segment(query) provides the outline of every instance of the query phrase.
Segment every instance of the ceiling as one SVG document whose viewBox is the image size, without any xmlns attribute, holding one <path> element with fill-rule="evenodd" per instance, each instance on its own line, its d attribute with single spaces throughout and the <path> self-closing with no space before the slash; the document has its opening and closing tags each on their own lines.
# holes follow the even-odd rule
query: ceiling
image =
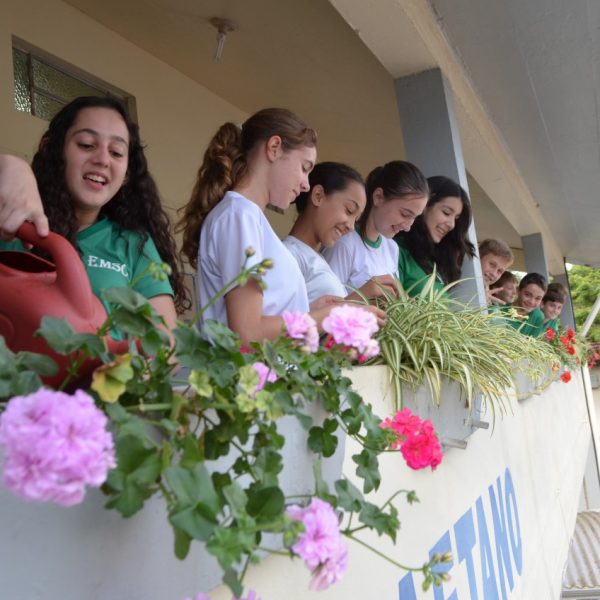
<svg viewBox="0 0 600 600">
<path fill-rule="evenodd" d="M 319 132 L 319 157 L 348 162 L 366 172 L 385 159 L 403 153 L 403 144 L 392 79 L 384 67 L 364 45 L 352 29 L 327 0 L 126 0 L 66 0 L 73 6 L 204 86 L 249 114 L 267 106 L 282 106 L 294 109 Z M 215 16 L 233 19 L 240 28 L 227 36 L 221 61 L 213 62 L 217 31 L 208 20 Z M 423 48 L 425 58 L 415 55 L 406 67 L 412 69 L 434 65 Z"/>
<path fill-rule="evenodd" d="M 144 0 L 66 0 L 70 4 L 250 114 L 265 105 L 292 106 L 318 130 L 320 158 L 348 161 L 365 172 L 380 162 L 404 154 L 392 79 L 439 66 L 450 79 L 456 94 L 467 169 L 479 184 L 473 188 L 475 214 L 483 206 L 487 215 L 477 225 L 479 237 L 493 235 L 494 223 L 500 222 L 511 245 L 518 242 L 519 236 L 541 230 L 555 266 L 565 257 L 572 262 L 600 265 L 600 168 L 598 106 L 600 1 L 590 0 L 378 0 L 365 10 L 365 0 Z M 221 62 L 212 62 L 216 32 L 207 20 L 214 16 L 233 18 L 240 28 L 227 37 Z M 480 103 L 489 131 L 476 130 L 477 113 L 456 84 L 455 67 L 459 69 L 473 97 Z M 440 34 L 448 44 L 437 51 L 430 41 Z M 420 22 L 420 15 L 430 12 L 434 18 Z"/>
<path fill-rule="evenodd" d="M 599 130 L 600 2 L 592 0 L 430 0 L 440 25 L 458 55 L 496 127 L 506 143 L 522 176 L 568 261 L 600 265 L 600 140 Z"/>
</svg>

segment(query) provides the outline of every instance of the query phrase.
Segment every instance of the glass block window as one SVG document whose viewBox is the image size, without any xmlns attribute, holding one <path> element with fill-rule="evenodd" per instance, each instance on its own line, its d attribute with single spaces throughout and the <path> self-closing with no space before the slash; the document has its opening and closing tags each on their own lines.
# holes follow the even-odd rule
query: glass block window
<svg viewBox="0 0 600 600">
<path fill-rule="evenodd" d="M 17 110 L 31 114 L 45 120 L 50 121 L 63 106 L 78 96 L 111 96 L 116 97 L 130 105 L 132 97 L 124 92 L 104 83 L 74 67 L 70 67 L 58 59 L 54 60 L 45 53 L 39 52 L 24 43 L 16 43 L 13 39 L 14 97 L 14 105 Z"/>
</svg>

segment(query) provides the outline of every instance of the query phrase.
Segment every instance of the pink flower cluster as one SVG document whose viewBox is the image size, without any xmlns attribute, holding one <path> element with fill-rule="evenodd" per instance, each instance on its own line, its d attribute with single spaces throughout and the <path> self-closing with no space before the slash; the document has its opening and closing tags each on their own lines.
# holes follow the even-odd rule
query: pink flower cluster
<svg viewBox="0 0 600 600">
<path fill-rule="evenodd" d="M 310 590 L 323 590 L 340 580 L 347 568 L 347 548 L 339 531 L 338 517 L 330 504 L 318 498 L 313 498 L 310 504 L 306 508 L 295 505 L 288 507 L 287 514 L 293 519 L 301 521 L 304 526 L 304 531 L 292 547 L 292 551 L 303 559 L 306 566 L 313 572 L 313 578 L 310 585 Z"/>
<path fill-rule="evenodd" d="M 83 501 L 86 485 L 98 487 L 106 480 L 109 470 L 116 465 L 112 436 L 106 430 L 107 418 L 94 404 L 93 399 L 83 391 L 78 391 L 73 395 L 41 389 L 31 395 L 12 398 L 0 418 L 0 442 L 5 448 L 5 461 L 3 479 L 5 486 L 16 494 L 28 500 L 51 501 L 64 506 L 74 505 Z"/>
<path fill-rule="evenodd" d="M 255 392 L 262 390 L 267 382 L 273 382 L 277 380 L 277 374 L 265 364 L 263 362 L 257 361 L 252 365 L 258 374 L 259 378 L 259 382 L 255 385 Z"/>
<path fill-rule="evenodd" d="M 327 345 L 339 344 L 347 348 L 355 349 L 358 353 L 357 359 L 362 362 L 378 354 L 380 350 L 378 342 L 371 337 L 378 331 L 377 319 L 374 314 L 359 307 L 345 304 L 333 308 L 328 316 L 323 321 L 323 329 L 331 335 Z"/>
<path fill-rule="evenodd" d="M 407 407 L 396 413 L 392 419 L 386 418 L 381 424 L 381 428 L 390 429 L 396 434 L 397 439 L 391 443 L 391 448 L 400 450 L 409 467 L 416 470 L 430 466 L 433 471 L 442 461 L 442 454 L 440 442 L 430 420 L 422 420 L 416 415 L 412 414 Z"/>
<path fill-rule="evenodd" d="M 314 352 L 318 349 L 319 341 L 319 335 L 316 322 L 310 315 L 305 313 L 284 311 L 282 317 L 284 321 L 288 336 L 301 341 L 303 346 L 310 352 Z"/>
</svg>

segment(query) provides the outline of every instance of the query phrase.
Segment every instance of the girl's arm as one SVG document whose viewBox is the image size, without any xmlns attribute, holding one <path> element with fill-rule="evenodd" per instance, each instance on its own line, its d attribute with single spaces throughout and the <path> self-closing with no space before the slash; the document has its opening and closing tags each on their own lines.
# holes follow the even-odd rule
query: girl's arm
<svg viewBox="0 0 600 600">
<path fill-rule="evenodd" d="M 263 293 L 256 279 L 250 279 L 245 285 L 236 287 L 225 295 L 225 303 L 229 328 L 240 336 L 244 344 L 254 341 L 261 342 L 265 339 L 276 339 L 281 333 L 284 321 L 278 316 L 266 316 L 262 314 Z"/>
<path fill-rule="evenodd" d="M 172 339 L 172 331 L 175 327 L 177 317 L 173 297 L 167 294 L 162 294 L 160 295 L 154 296 L 148 299 L 149 303 L 164 320 L 166 328 L 166 332 Z"/>
<path fill-rule="evenodd" d="M 283 319 L 279 316 L 267 316 L 262 314 L 262 303 L 263 297 L 262 290 L 255 279 L 251 279 L 245 286 L 239 286 L 228 292 L 225 296 L 225 301 L 229 328 L 238 334 L 244 343 L 255 341 L 261 342 L 266 339 L 274 340 L 281 335 L 284 324 Z M 322 332 L 322 320 L 327 317 L 332 308 L 339 304 L 336 302 L 310 311 L 309 313 L 317 323 L 318 329 Z"/>
</svg>

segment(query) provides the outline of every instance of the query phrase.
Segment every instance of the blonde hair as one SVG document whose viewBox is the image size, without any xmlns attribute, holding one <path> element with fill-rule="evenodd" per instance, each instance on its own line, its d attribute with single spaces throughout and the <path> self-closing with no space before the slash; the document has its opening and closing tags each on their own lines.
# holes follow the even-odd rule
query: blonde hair
<svg viewBox="0 0 600 600">
<path fill-rule="evenodd" d="M 479 245 L 479 258 L 482 259 L 485 255 L 491 254 L 503 258 L 512 264 L 514 260 L 514 256 L 512 251 L 508 245 L 502 240 L 488 238 L 482 241 Z"/>
<path fill-rule="evenodd" d="M 189 202 L 179 211 L 184 214 L 176 226 L 176 232 L 183 232 L 182 252 L 187 258 L 192 267 L 197 268 L 199 238 L 202 225 L 209 212 L 220 202 L 226 192 L 234 188 L 248 172 L 247 160 L 248 154 L 259 142 L 268 140 L 273 136 L 280 136 L 284 151 L 315 146 L 317 141 L 316 132 L 290 110 L 278 108 L 262 109 L 250 117 L 241 127 L 229 122 L 222 125 L 212 139 L 205 152 Z"/>
</svg>

